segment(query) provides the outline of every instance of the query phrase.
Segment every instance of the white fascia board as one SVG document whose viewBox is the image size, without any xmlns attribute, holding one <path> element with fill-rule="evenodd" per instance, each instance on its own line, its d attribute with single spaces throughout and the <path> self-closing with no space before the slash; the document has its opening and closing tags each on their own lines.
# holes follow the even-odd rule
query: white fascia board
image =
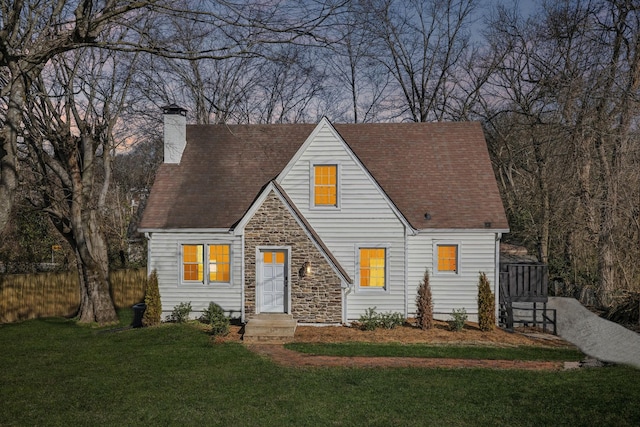
<svg viewBox="0 0 640 427">
<path fill-rule="evenodd" d="M 232 234 L 233 230 L 226 228 L 139 228 L 137 231 L 141 233 L 203 233 L 226 234 Z"/>
<path fill-rule="evenodd" d="M 429 233 L 437 233 L 460 234 L 468 233 L 475 234 L 485 234 L 508 233 L 510 229 L 493 229 L 489 228 L 469 229 L 459 228 L 461 229 L 430 228 L 426 229 L 419 229 L 415 231 L 414 235 L 424 234 Z"/>
<path fill-rule="evenodd" d="M 324 116 L 309 135 L 305 141 L 276 178 L 275 181 L 279 184 L 281 184 L 283 179 L 290 171 L 293 167 L 299 160 L 308 147 L 316 137 L 322 128 L 328 124 L 334 133 L 335 131 L 329 120 Z"/>
</svg>

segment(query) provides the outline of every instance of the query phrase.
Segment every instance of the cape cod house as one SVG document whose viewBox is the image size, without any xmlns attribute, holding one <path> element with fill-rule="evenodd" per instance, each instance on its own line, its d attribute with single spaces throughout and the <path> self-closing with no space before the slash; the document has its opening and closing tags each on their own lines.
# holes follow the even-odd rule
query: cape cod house
<svg viewBox="0 0 640 427">
<path fill-rule="evenodd" d="M 446 320 L 453 309 L 465 308 L 473 321 L 477 312 L 477 289 L 479 272 L 485 272 L 491 281 L 498 302 L 499 248 L 501 235 L 509 230 L 480 123 L 425 123 L 333 124 L 325 118 L 316 124 L 238 125 L 186 125 L 185 111 L 174 105 L 165 108 L 164 162 L 159 170 L 139 228 L 148 238 L 148 269 L 157 271 L 163 311 L 166 316 L 179 302 L 191 302 L 194 311 L 202 311 L 212 301 L 220 305 L 229 315 L 246 321 L 259 313 L 287 313 L 300 323 L 336 324 L 358 319 L 368 308 L 375 307 L 378 312 L 398 312 L 409 318 L 415 313 L 417 289 L 426 269 L 430 273 L 435 315 Z"/>
</svg>

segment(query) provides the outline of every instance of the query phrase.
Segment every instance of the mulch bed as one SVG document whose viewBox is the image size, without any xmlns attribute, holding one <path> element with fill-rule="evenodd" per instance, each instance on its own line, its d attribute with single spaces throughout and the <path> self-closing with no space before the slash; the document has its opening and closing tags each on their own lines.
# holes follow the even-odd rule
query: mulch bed
<svg viewBox="0 0 640 427">
<path fill-rule="evenodd" d="M 363 368 L 444 368 L 454 369 L 469 368 L 504 369 L 558 371 L 566 368 L 564 362 L 552 361 L 489 360 L 471 359 L 395 357 L 346 357 L 313 355 L 301 353 L 286 349 L 282 345 L 272 344 L 251 344 L 246 347 L 256 353 L 267 357 L 280 365 L 292 367 L 340 367 Z"/>
<path fill-rule="evenodd" d="M 520 332 L 510 332 L 497 328 L 490 332 L 484 332 L 479 329 L 476 323 L 467 322 L 463 330 L 458 332 L 450 331 L 447 323 L 442 321 L 434 321 L 434 328 L 425 331 L 414 326 L 410 323 L 406 323 L 402 326 L 389 330 L 380 328 L 373 331 L 365 331 L 355 327 L 343 326 L 297 326 L 294 338 L 294 342 L 317 343 L 360 342 L 383 343 L 396 343 L 413 344 L 417 343 L 432 344 L 493 346 L 504 347 L 521 346 L 572 347 L 570 344 L 556 336 L 529 328 Z M 224 342 L 241 342 L 243 330 L 241 325 L 232 325 L 230 334 L 218 340 Z"/>
<path fill-rule="evenodd" d="M 322 343 L 357 342 L 414 344 L 419 343 L 438 345 L 493 346 L 502 347 L 525 346 L 554 347 L 572 347 L 572 345 L 555 336 L 535 330 L 511 333 L 498 328 L 490 332 L 481 332 L 475 323 L 467 323 L 462 331 L 456 332 L 450 331 L 446 322 L 436 321 L 434 328 L 424 331 L 409 323 L 391 330 L 379 329 L 372 331 L 364 331 L 354 327 L 342 326 L 297 326 L 293 342 Z M 248 349 L 271 359 L 278 364 L 295 367 L 362 367 L 366 368 L 383 367 L 462 368 L 478 368 L 558 371 L 565 368 L 565 362 L 460 359 L 397 357 L 346 357 L 311 355 L 289 350 L 278 344 L 247 344 Z M 242 342 L 242 326 L 232 325 L 230 333 L 225 337 L 219 337 L 216 342 Z"/>
</svg>

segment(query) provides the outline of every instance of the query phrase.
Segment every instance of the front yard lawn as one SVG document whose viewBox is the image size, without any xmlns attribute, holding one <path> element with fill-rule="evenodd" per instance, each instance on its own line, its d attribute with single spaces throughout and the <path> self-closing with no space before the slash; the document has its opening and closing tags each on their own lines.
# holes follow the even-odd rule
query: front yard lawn
<svg viewBox="0 0 640 427">
<path fill-rule="evenodd" d="M 484 425 L 536 426 L 541 425 L 599 425 L 634 426 L 640 423 L 640 371 L 621 366 L 558 372 L 507 371 L 474 369 L 425 369 L 285 368 L 250 352 L 238 343 L 213 344 L 206 334 L 190 325 L 173 325 L 109 333 L 86 327 L 61 319 L 43 319 L 0 326 L 0 425 L 215 425 L 234 426 L 311 425 L 447 426 Z"/>
</svg>

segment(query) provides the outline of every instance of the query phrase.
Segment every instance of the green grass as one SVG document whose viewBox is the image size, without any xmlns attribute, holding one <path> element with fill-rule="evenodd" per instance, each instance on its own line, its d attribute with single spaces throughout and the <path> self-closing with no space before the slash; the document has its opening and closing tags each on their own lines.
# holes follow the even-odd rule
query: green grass
<svg viewBox="0 0 640 427">
<path fill-rule="evenodd" d="M 601 425 L 631 426 L 640 424 L 640 372 L 624 366 L 561 372 L 508 371 L 473 369 L 408 369 L 298 368 L 281 367 L 248 351 L 240 343 L 212 344 L 207 335 L 190 325 L 165 325 L 161 327 L 109 332 L 94 328 L 78 326 L 66 319 L 43 319 L 0 326 L 0 426 L 134 425 L 313 426 L 319 425 L 424 426 L 506 425 L 513 426 L 564 425 L 580 426 Z"/>
<path fill-rule="evenodd" d="M 409 344 L 405 345 L 391 344 L 351 343 L 329 344 L 305 343 L 292 343 L 285 346 L 292 350 L 310 354 L 336 356 L 365 356 L 390 357 L 447 358 L 488 359 L 548 361 L 579 361 L 585 357 L 579 350 L 572 348 L 551 348 L 524 346 L 516 347 L 496 347 L 429 345 L 421 344 Z"/>
</svg>

